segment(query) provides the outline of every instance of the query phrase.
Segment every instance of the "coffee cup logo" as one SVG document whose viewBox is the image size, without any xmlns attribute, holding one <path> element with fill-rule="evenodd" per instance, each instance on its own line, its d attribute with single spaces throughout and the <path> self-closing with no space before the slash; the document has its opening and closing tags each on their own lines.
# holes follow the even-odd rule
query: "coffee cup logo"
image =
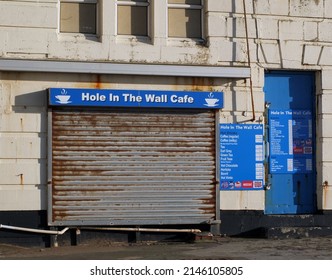
<svg viewBox="0 0 332 280">
<path fill-rule="evenodd" d="M 69 102 L 70 96 L 71 95 L 67 95 L 67 92 L 64 88 L 63 90 L 62 88 L 61 93 L 60 95 L 56 95 L 55 98 L 59 100 L 55 102 L 62 104 L 67 104 L 72 102 L 70 100 Z"/>
<path fill-rule="evenodd" d="M 218 104 L 217 104 L 219 100 L 220 99 L 214 98 L 214 96 L 212 92 L 211 91 L 206 99 L 205 97 L 206 104 L 204 104 L 205 106 L 212 107 L 218 106 Z"/>
</svg>

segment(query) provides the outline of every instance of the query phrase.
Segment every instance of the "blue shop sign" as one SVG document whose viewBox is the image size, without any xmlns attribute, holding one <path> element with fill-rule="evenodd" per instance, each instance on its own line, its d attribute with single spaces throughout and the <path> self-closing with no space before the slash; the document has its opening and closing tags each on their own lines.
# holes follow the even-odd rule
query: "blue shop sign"
<svg viewBox="0 0 332 280">
<path fill-rule="evenodd" d="M 104 89 L 88 89 L 66 88 L 49 88 L 49 105 L 54 106 L 86 106 L 109 107 L 145 107 L 168 108 L 190 108 L 213 109 L 218 109 L 223 108 L 223 92 L 180 91 L 144 90 L 126 90 Z"/>
<path fill-rule="evenodd" d="M 262 190 L 264 185 L 264 178 L 265 174 L 264 167 L 264 146 L 263 135 L 264 127 L 260 124 L 220 124 L 220 190 Z"/>
</svg>

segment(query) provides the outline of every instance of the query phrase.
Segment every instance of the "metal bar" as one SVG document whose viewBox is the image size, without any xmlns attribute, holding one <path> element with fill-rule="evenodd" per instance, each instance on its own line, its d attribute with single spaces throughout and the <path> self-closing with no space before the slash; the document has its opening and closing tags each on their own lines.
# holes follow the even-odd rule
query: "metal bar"
<svg viewBox="0 0 332 280">
<path fill-rule="evenodd" d="M 102 62 L 88 62 L 66 61 L 33 60 L 24 60 L 0 59 L 0 71 L 16 71 L 29 72 L 72 73 L 108 74 L 131 75 L 168 76 L 204 77 L 221 78 L 246 78 L 250 77 L 250 67 L 227 67 L 211 66 L 167 65 L 162 64 L 158 65 L 146 64 L 122 64 Z"/>
<path fill-rule="evenodd" d="M 246 42 L 247 51 L 248 63 L 248 67 L 251 67 L 250 50 L 249 44 L 248 27 L 247 17 L 246 6 L 246 0 L 243 0 L 243 9 L 245 26 Z M 251 74 L 249 78 L 250 88 L 250 92 L 252 111 L 252 119 L 249 121 L 255 121 L 256 117 L 255 116 L 255 106 L 253 92 L 253 84 Z"/>
<path fill-rule="evenodd" d="M 180 233 L 201 233 L 201 230 L 197 229 L 176 229 L 148 228 L 144 228 L 136 227 L 138 228 L 122 227 L 118 227 L 114 228 L 110 227 L 103 228 L 105 227 L 81 227 L 80 230 L 90 230 L 111 231 L 125 231 L 146 232 L 161 232 L 165 233 L 169 232 Z M 71 228 L 67 227 L 60 231 L 35 229 L 22 227 L 4 225 L 0 224 L 0 229 L 5 229 L 21 231 L 36 233 L 45 234 L 58 235 L 62 235 L 70 229 Z"/>
<path fill-rule="evenodd" d="M 103 228 L 105 227 L 85 227 L 79 229 L 91 230 L 110 231 L 124 231 L 143 232 L 153 232 L 172 233 L 201 233 L 201 230 L 197 229 L 173 229 L 149 228 L 142 228 L 138 227 L 134 228 L 120 227 L 113 228 L 111 227 Z"/>
<path fill-rule="evenodd" d="M 47 179 L 47 193 L 48 209 L 47 213 L 48 217 L 48 221 L 50 221 L 53 219 L 52 206 L 51 208 L 52 202 L 52 172 L 53 168 L 52 163 L 53 158 L 52 153 L 52 128 L 53 130 L 52 123 L 52 108 L 49 108 L 48 113 L 48 128 L 47 151 L 48 157 L 47 162 L 48 160 Z"/>
<path fill-rule="evenodd" d="M 36 233 L 50 234 L 53 235 L 61 235 L 65 233 L 65 232 L 70 229 L 67 227 L 60 231 L 47 230 L 35 229 L 22 227 L 12 226 L 4 225 L 0 224 L 0 229 L 5 229 L 21 231 Z"/>
<path fill-rule="evenodd" d="M 216 215 L 215 220 L 220 220 L 220 211 L 221 207 L 220 194 L 220 127 L 219 123 L 220 117 L 220 111 L 216 109 L 215 114 L 215 143 L 216 141 L 215 148 L 215 154 L 216 160 L 215 158 L 216 170 L 216 176 L 215 174 L 216 181 L 215 185 L 216 205 Z"/>
</svg>

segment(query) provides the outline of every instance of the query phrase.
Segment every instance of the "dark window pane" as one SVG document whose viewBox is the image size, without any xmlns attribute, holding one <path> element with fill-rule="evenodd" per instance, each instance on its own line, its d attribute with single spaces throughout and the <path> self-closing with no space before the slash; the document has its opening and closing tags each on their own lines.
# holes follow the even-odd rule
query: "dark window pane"
<svg viewBox="0 0 332 280">
<path fill-rule="evenodd" d="M 148 7 L 132 6 L 118 6 L 118 35 L 123 35 L 148 36 L 147 23 L 148 11 Z"/>
<path fill-rule="evenodd" d="M 168 11 L 168 37 L 193 38 L 202 38 L 201 25 L 201 10 L 193 9 L 177 9 L 170 8 Z"/>
<path fill-rule="evenodd" d="M 78 3 L 61 3 L 60 14 L 60 32 L 69 33 L 77 33 L 92 34 L 96 34 L 96 4 Z"/>
<path fill-rule="evenodd" d="M 184 4 L 197 5 L 201 5 L 201 0 L 168 0 L 168 3 L 171 4 Z"/>
</svg>

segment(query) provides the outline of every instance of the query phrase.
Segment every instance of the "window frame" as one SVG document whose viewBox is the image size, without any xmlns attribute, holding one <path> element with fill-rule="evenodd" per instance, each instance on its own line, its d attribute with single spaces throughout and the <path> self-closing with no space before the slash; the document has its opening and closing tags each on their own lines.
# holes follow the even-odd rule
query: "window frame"
<svg viewBox="0 0 332 280">
<path fill-rule="evenodd" d="M 62 36 L 72 36 L 74 35 L 79 37 L 81 36 L 85 38 L 88 37 L 95 38 L 99 37 L 101 27 L 100 26 L 100 10 L 99 6 L 101 1 L 99 0 L 59 0 L 58 3 L 58 34 Z M 91 33 L 71 32 L 61 32 L 61 4 L 63 3 L 84 4 L 95 4 L 96 8 L 95 33 Z"/>
<path fill-rule="evenodd" d="M 167 21 L 166 28 L 167 26 L 167 37 L 168 39 L 177 40 L 184 40 L 200 42 L 204 42 L 205 40 L 204 17 L 205 5 L 204 0 L 201 0 L 201 4 L 200 5 L 194 4 L 183 4 L 169 3 L 169 0 L 165 0 L 167 1 L 167 13 L 166 17 Z M 202 12 L 200 13 L 201 19 L 201 24 L 200 28 L 201 36 L 200 38 L 190 37 L 173 37 L 169 36 L 169 10 L 170 8 L 175 9 L 186 9 L 199 10 Z"/>
<path fill-rule="evenodd" d="M 115 26 L 116 27 L 115 34 L 116 36 L 122 38 L 134 38 L 146 40 L 146 39 L 150 40 L 151 36 L 151 26 L 152 18 L 151 20 L 152 12 L 152 1 L 150 0 L 145 1 L 147 2 L 141 2 L 133 0 L 134 1 L 119 0 L 115 0 L 115 8 L 116 10 L 115 15 L 116 13 Z M 143 35 L 125 34 L 118 34 L 118 7 L 121 6 L 132 6 L 143 7 L 147 7 L 147 35 Z"/>
</svg>

